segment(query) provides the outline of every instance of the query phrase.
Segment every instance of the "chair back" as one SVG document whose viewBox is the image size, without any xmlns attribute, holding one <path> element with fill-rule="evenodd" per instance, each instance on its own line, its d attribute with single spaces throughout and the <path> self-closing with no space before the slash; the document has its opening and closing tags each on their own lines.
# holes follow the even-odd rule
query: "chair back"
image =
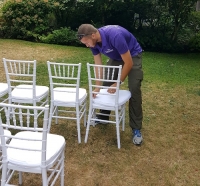
<svg viewBox="0 0 200 186">
<path fill-rule="evenodd" d="M 59 93 L 62 97 L 62 92 L 72 93 L 76 93 L 76 100 L 71 100 L 73 102 L 75 102 L 79 97 L 80 79 L 81 67 L 81 63 L 77 64 L 60 63 L 47 61 L 49 77 L 50 85 L 50 93 L 51 91 L 52 100 L 55 100 L 54 94 Z M 67 101 L 71 102 L 70 101 L 70 100 Z"/>
<path fill-rule="evenodd" d="M 31 156 L 32 158 L 41 159 L 41 164 L 45 163 L 46 157 L 47 138 L 47 134 L 48 116 L 49 106 L 42 107 L 34 106 L 26 106 L 1 103 L 0 102 L 0 107 L 4 107 L 5 115 L 4 117 L 0 115 L 0 133 L 2 152 L 3 157 L 3 161 L 7 161 L 8 150 L 11 154 L 15 153 L 20 156 L 25 150 L 28 158 L 30 154 L 35 153 L 35 157 Z M 43 120 L 40 117 L 39 119 L 33 114 L 35 110 L 39 111 L 43 110 L 44 113 Z M 12 135 L 7 135 L 4 131 L 5 128 L 11 131 Z M 6 138 L 10 138 L 10 144 L 6 143 Z M 11 109 L 12 115 L 11 117 L 9 113 Z M 16 152 L 16 148 L 19 153 L 17 153 Z M 40 118 L 40 124 L 38 121 Z M 5 119 L 5 122 L 1 121 Z M 28 149 L 28 154 L 27 152 Z M 30 160 L 33 161 L 35 160 Z"/>
<path fill-rule="evenodd" d="M 19 60 L 15 60 L 7 59 L 3 58 L 4 65 L 7 81 L 8 85 L 9 97 L 11 96 L 11 93 L 13 89 L 29 89 L 33 97 L 34 100 L 36 96 L 36 60 L 31 61 Z"/>
<path fill-rule="evenodd" d="M 116 106 L 118 105 L 119 91 L 120 83 L 120 79 L 122 67 L 121 65 L 119 66 L 115 66 L 101 65 L 91 64 L 87 63 L 88 76 L 89 88 L 90 99 L 90 103 L 93 103 L 94 100 L 96 101 L 98 98 L 99 95 L 101 98 L 105 96 L 105 99 L 101 99 L 104 100 L 101 105 L 106 104 L 108 98 L 109 100 L 112 99 L 114 105 L 111 106 Z M 113 84 L 116 83 L 116 87 L 113 87 L 114 90 L 115 88 L 115 93 L 111 94 L 107 92 L 107 91 L 111 84 Z M 100 90 L 100 92 L 98 92 L 97 96 L 95 99 L 93 98 L 93 94 L 95 94 L 94 90 L 95 88 L 99 88 Z M 96 82 L 99 82 L 99 84 L 96 84 Z"/>
</svg>

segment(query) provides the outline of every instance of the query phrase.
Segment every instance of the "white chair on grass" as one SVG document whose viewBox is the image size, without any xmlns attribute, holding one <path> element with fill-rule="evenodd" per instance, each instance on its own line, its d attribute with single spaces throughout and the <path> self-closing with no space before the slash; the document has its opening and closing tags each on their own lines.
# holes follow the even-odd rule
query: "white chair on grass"
<svg viewBox="0 0 200 186">
<path fill-rule="evenodd" d="M 35 106 L 43 106 L 47 104 L 48 104 L 49 91 L 49 87 L 45 86 L 36 85 L 36 60 L 31 61 L 19 60 L 12 60 L 3 58 L 4 66 L 8 85 L 9 103 L 22 104 L 29 104 Z M 38 113 L 34 113 L 35 115 L 39 116 L 42 112 Z"/>
<path fill-rule="evenodd" d="M 103 121 L 101 120 L 96 118 L 97 111 L 95 110 L 100 109 L 114 111 L 108 116 L 110 116 L 110 120 L 105 121 L 108 123 L 115 124 L 116 126 L 117 140 L 117 145 L 119 149 L 120 147 L 120 130 L 119 126 L 122 121 L 122 129 L 124 132 L 125 124 L 125 105 L 129 100 L 131 96 L 131 95 L 130 91 L 126 90 L 121 90 L 119 89 L 120 85 L 120 79 L 122 66 L 115 66 L 99 65 L 91 64 L 87 63 L 88 74 L 89 88 L 89 98 L 90 102 L 89 107 L 89 112 L 87 125 L 85 139 L 85 143 L 87 143 L 90 125 L 94 125 L 95 121 Z M 111 94 L 107 92 L 108 88 L 108 86 L 98 85 L 96 85 L 96 81 L 103 82 L 114 83 L 118 84 L 117 85 L 115 89 L 117 91 L 113 94 Z M 93 98 L 94 90 L 96 88 L 100 88 L 100 92 L 96 93 L 97 94 L 96 98 Z"/>
<path fill-rule="evenodd" d="M 0 83 L 0 101 L 1 103 L 5 103 L 8 99 L 8 96 L 6 96 L 8 93 L 8 87 L 7 83 Z M 2 167 L 2 155 L 1 146 L 0 149 L 0 170 Z M 11 132 L 10 131 L 5 129 L 4 132 L 6 135 L 11 135 Z M 8 143 L 9 142 L 9 138 L 6 138 L 6 142 Z M 1 111 L 4 109 L 0 107 L 0 111 Z M 0 139 L 0 143 L 1 145 L 1 141 Z"/>
<path fill-rule="evenodd" d="M 47 61 L 49 77 L 50 85 L 51 100 L 50 103 L 49 129 L 49 131 L 51 126 L 52 118 L 56 118 L 56 125 L 58 122 L 58 118 L 76 120 L 78 135 L 78 143 L 82 143 L 81 142 L 80 123 L 83 116 L 84 120 L 84 126 L 86 123 L 86 112 L 87 94 L 86 89 L 82 88 L 80 88 L 80 79 L 81 67 L 81 63 L 77 64 L 73 64 L 59 63 Z"/>
<path fill-rule="evenodd" d="M 2 123 L 2 119 L 0 116 L 0 133 L 2 152 L 3 156 L 2 165 L 1 186 L 5 186 L 6 184 L 10 184 L 11 178 L 15 175 L 15 171 L 19 172 L 19 184 L 22 185 L 22 172 L 35 173 L 42 175 L 42 186 L 54 185 L 57 179 L 60 175 L 60 185 L 64 186 L 64 162 L 65 144 L 65 140 L 63 136 L 48 133 L 48 122 L 49 106 L 42 107 L 34 106 L 26 106 L 9 104 L 1 103 L 0 106 L 4 108 L 6 117 L 6 121 Z M 43 111 L 44 115 L 43 120 L 42 118 L 38 118 L 31 114 L 34 110 Z M 4 128 L 12 129 L 13 135 L 8 135 L 4 132 Z M 10 142 L 8 145 L 6 142 L 6 138 L 10 138 Z M 9 110 L 13 111 L 12 112 L 12 117 L 9 116 Z"/>
<path fill-rule="evenodd" d="M 5 102 L 8 100 L 8 97 L 4 97 L 7 93 L 8 95 L 8 84 L 6 83 L 0 83 L 0 102 L 4 103 Z M 2 109 L 3 108 L 0 108 L 0 112 Z"/>
</svg>

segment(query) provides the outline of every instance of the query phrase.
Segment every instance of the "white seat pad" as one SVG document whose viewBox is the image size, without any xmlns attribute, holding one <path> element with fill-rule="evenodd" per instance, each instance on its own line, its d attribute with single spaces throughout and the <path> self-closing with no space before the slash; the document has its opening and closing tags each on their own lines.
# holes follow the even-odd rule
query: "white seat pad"
<svg viewBox="0 0 200 186">
<path fill-rule="evenodd" d="M 75 103 L 76 101 L 76 88 L 72 88 L 56 87 L 58 88 L 54 88 L 54 101 L 57 102 L 58 102 Z M 85 98 L 87 96 L 86 89 L 80 88 L 79 89 L 79 101 L 82 102 Z"/>
<path fill-rule="evenodd" d="M 7 83 L 0 83 L 0 97 L 4 96 L 8 91 L 8 87 Z"/>
<path fill-rule="evenodd" d="M 101 89 L 100 92 L 104 94 L 97 94 L 96 98 L 93 99 L 94 104 L 98 104 L 99 105 L 112 107 L 115 106 L 115 97 L 114 95 L 107 92 L 108 89 Z M 131 95 L 130 91 L 126 90 L 119 90 L 119 95 L 118 104 L 119 106 L 122 105 L 127 102 L 128 99 L 130 99 Z"/>
<path fill-rule="evenodd" d="M 27 166 L 36 166 L 41 165 L 41 151 L 32 151 L 9 148 L 7 152 L 8 158 L 9 163 Z M 58 135 L 54 134 L 49 134 L 48 132 L 47 137 L 47 148 L 46 157 L 47 165 L 56 158 L 57 155 L 65 144 L 65 140 L 63 136 Z M 12 139 L 9 145 L 21 148 L 36 149 L 41 150 L 42 146 L 42 145 L 41 141 L 30 141 L 26 140 Z M 15 135 L 16 137 L 34 139 L 42 139 L 42 134 L 41 132 L 37 132 L 23 131 L 24 132 L 20 132 Z"/>
<path fill-rule="evenodd" d="M 15 87 L 11 94 L 13 99 L 33 99 L 33 86 L 31 85 L 18 85 L 17 87 L 16 85 L 16 89 Z M 49 90 L 50 89 L 46 86 L 36 86 L 36 99 L 38 99 L 48 92 Z"/>
</svg>

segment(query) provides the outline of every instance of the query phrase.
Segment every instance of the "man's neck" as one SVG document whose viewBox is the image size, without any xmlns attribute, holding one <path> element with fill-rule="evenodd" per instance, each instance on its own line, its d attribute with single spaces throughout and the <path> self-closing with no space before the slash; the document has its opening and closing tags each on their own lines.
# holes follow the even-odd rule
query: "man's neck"
<svg viewBox="0 0 200 186">
<path fill-rule="evenodd" d="M 101 43 L 101 36 L 98 30 L 96 33 L 96 35 L 97 43 Z"/>
</svg>

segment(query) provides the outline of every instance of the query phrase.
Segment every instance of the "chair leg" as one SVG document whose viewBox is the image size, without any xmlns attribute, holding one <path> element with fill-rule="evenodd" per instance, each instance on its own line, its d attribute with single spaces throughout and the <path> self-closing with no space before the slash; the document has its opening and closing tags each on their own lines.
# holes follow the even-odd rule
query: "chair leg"
<svg viewBox="0 0 200 186">
<path fill-rule="evenodd" d="M 5 186 L 7 177 L 7 163 L 2 163 L 2 169 L 1 182 L 1 186 Z"/>
<path fill-rule="evenodd" d="M 11 111 L 9 107 L 8 114 L 9 118 L 13 117 L 10 115 L 13 113 L 10 113 Z M 12 102 L 10 98 L 8 100 L 9 105 L 10 104 L 12 104 Z"/>
<path fill-rule="evenodd" d="M 86 113 L 87 104 L 85 102 L 84 105 L 85 103 L 84 108 L 84 127 L 86 127 L 86 117 L 87 111 Z"/>
<path fill-rule="evenodd" d="M 19 171 L 18 173 L 19 175 L 19 185 L 22 185 L 22 172 Z"/>
<path fill-rule="evenodd" d="M 90 124 L 91 120 L 92 112 L 92 107 L 90 106 L 88 118 L 86 130 L 85 139 L 85 143 L 87 143 L 89 131 Z"/>
<path fill-rule="evenodd" d="M 122 129 L 124 132 L 125 128 L 125 104 L 122 109 L 123 109 L 122 112 L 123 116 L 122 121 Z"/>
<path fill-rule="evenodd" d="M 62 155 L 61 160 L 62 158 L 61 169 L 62 169 L 61 172 L 61 184 L 59 185 L 64 186 L 64 154 L 65 150 L 64 149 Z"/>
<path fill-rule="evenodd" d="M 50 132 L 51 124 L 52 120 L 53 108 L 54 107 L 52 102 L 50 108 L 49 119 L 48 128 L 48 132 Z"/>
<path fill-rule="evenodd" d="M 76 117 L 77 127 L 78 139 L 78 143 L 81 143 L 81 139 L 80 126 L 80 118 L 79 109 L 79 105 L 77 105 L 76 108 Z"/>
<path fill-rule="evenodd" d="M 121 146 L 120 145 L 120 136 L 119 123 L 119 114 L 117 109 L 115 110 L 116 120 L 116 126 L 117 140 L 117 144 L 119 150 Z"/>
<path fill-rule="evenodd" d="M 47 173 L 46 168 L 43 168 L 42 171 L 42 185 L 44 186 L 48 186 L 47 175 Z"/>
<path fill-rule="evenodd" d="M 57 119 L 58 113 L 58 107 L 57 105 L 55 112 L 55 117 L 56 115 L 55 119 L 55 123 L 58 124 L 58 117 Z"/>
<path fill-rule="evenodd" d="M 37 116 L 38 118 L 37 114 L 37 111 L 38 110 L 34 109 L 34 127 L 37 128 L 38 127 L 37 124 Z"/>
</svg>

